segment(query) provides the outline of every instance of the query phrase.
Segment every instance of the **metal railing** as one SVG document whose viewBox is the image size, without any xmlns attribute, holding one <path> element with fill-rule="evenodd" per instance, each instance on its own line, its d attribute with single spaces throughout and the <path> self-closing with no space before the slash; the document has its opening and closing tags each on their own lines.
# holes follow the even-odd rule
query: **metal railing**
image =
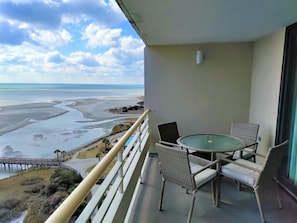
<svg viewBox="0 0 297 223">
<path fill-rule="evenodd" d="M 90 193 L 95 190 L 92 194 L 92 197 L 82 211 L 76 221 L 80 223 L 85 222 L 123 222 L 126 217 L 134 191 L 140 176 L 147 153 L 149 145 L 149 135 L 148 118 L 149 110 L 146 110 L 121 138 L 117 143 L 104 157 L 87 176 L 47 220 L 46 223 L 62 223 L 66 222 L 71 218 L 73 214 Z M 101 185 L 96 185 L 96 184 L 107 168 L 115 159 L 115 164 L 103 181 Z M 129 141 L 128 145 L 125 144 Z"/>
</svg>

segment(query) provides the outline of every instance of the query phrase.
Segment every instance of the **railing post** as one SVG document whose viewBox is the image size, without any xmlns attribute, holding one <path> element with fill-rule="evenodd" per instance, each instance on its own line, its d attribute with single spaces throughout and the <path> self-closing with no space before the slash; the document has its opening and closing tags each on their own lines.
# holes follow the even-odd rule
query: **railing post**
<svg viewBox="0 0 297 223">
<path fill-rule="evenodd" d="M 139 133 L 137 138 L 138 146 L 139 144 L 138 148 L 138 151 L 141 152 L 141 138 L 142 132 L 141 131 L 142 125 L 141 123 L 137 129 L 138 133 Z"/>
<path fill-rule="evenodd" d="M 141 141 L 142 133 L 141 129 L 145 127 L 141 125 L 144 123 L 146 123 L 144 122 L 148 119 L 147 115 L 146 117 L 143 121 L 138 128 L 139 134 L 140 132 L 138 139 L 137 139 L 139 142 L 139 146 L 138 151 L 141 152 Z M 142 169 L 139 177 L 140 183 L 141 185 L 143 182 L 143 178 L 144 166 Z"/>
<path fill-rule="evenodd" d="M 122 148 L 118 154 L 118 162 L 122 163 L 121 164 L 121 166 L 118 171 L 119 179 L 120 177 L 121 182 L 119 186 L 119 192 L 121 193 L 125 192 L 123 190 L 123 151 Z"/>
</svg>

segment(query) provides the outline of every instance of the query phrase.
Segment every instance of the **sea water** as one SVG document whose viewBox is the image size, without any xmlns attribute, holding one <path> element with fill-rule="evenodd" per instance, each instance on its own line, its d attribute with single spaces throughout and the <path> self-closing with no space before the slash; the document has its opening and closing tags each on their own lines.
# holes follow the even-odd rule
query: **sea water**
<svg viewBox="0 0 297 223">
<path fill-rule="evenodd" d="M 54 151 L 58 149 L 66 152 L 82 146 L 110 133 L 112 127 L 120 122 L 120 118 L 111 118 L 104 120 L 94 121 L 87 118 L 79 111 L 68 106 L 71 100 L 93 98 L 105 98 L 104 100 L 111 98 L 135 96 L 144 95 L 144 90 L 143 85 L 107 85 L 85 84 L 0 84 L 0 109 L 4 106 L 57 101 L 62 102 L 55 106 L 68 112 L 61 115 L 44 120 L 35 121 L 25 126 L 6 133 L 0 136 L 0 156 L 39 158 L 51 158 L 55 156 Z M 14 173 L 15 170 L 10 170 L 10 173 L 2 167 L 0 169 L 0 178 L 3 178 Z M 90 122 L 93 126 L 90 128 Z M 1 109 L 0 111 L 0 119 L 1 117 Z"/>
<path fill-rule="evenodd" d="M 0 107 L 3 106 L 20 104 L 36 102 L 46 102 L 55 100 L 76 99 L 87 98 L 110 97 L 126 96 L 137 95 L 144 95 L 144 89 L 143 85 L 119 85 L 97 84 L 26 84 L 28 83 L 22 84 L 16 83 L 10 84 L 6 84 L 0 83 Z"/>
</svg>

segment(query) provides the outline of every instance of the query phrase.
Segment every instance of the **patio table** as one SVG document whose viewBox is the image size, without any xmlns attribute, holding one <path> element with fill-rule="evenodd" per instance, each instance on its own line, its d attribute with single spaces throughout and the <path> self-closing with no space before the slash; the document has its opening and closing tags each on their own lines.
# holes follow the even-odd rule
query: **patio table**
<svg viewBox="0 0 297 223">
<path fill-rule="evenodd" d="M 214 160 L 216 155 L 216 153 L 231 152 L 242 149 L 246 147 L 246 143 L 242 140 L 239 138 L 228 135 L 212 134 L 192 134 L 194 135 L 189 135 L 183 136 L 177 139 L 177 143 L 182 146 L 189 148 L 189 149 L 198 151 L 203 152 L 209 152 L 212 154 L 212 158 L 210 159 Z"/>
</svg>

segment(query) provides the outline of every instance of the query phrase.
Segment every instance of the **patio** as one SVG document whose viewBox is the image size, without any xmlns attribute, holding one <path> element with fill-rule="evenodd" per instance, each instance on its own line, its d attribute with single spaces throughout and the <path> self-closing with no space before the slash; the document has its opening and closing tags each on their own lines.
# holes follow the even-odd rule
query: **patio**
<svg viewBox="0 0 297 223">
<path fill-rule="evenodd" d="M 159 171 L 158 158 L 156 154 L 150 154 L 144 174 L 143 179 L 143 184 L 140 185 L 135 204 L 128 223 L 145 223 L 158 222 L 163 223 L 186 222 L 188 212 L 191 198 L 191 194 L 186 194 L 185 190 L 171 183 L 167 183 L 165 188 L 163 206 L 164 210 L 160 212 L 158 209 L 158 204 L 160 195 L 161 183 L 161 176 Z M 248 223 L 261 222 L 260 216 L 253 191 L 243 185 L 241 191 L 237 191 L 234 182 L 226 178 L 222 178 L 221 187 L 221 200 L 219 208 L 215 207 L 213 204 L 210 191 L 210 185 L 207 185 L 196 194 L 196 199 L 192 218 L 192 222 L 209 223 L 230 223 L 234 222 Z M 276 223 L 282 222 L 291 223 L 296 222 L 297 203 L 285 192 L 281 190 L 281 199 L 283 208 L 279 210 L 275 196 L 269 191 L 265 191 L 264 196 L 261 196 L 262 206 L 267 222 Z"/>
</svg>

